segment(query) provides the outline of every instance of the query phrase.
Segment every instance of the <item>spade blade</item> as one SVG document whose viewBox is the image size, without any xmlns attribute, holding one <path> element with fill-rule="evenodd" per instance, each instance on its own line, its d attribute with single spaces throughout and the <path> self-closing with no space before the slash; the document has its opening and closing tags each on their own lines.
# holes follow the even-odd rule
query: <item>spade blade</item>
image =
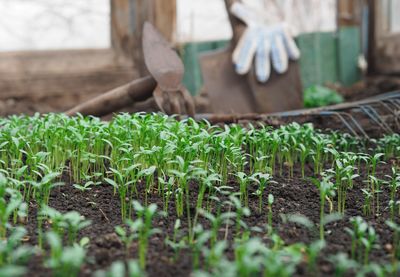
<svg viewBox="0 0 400 277">
<path fill-rule="evenodd" d="M 179 89 L 184 75 L 184 66 L 181 60 L 175 51 L 170 46 L 167 40 L 155 29 L 153 25 L 148 22 L 144 23 L 143 38 L 143 48 L 145 64 L 150 73 L 157 82 L 160 88 L 165 91 L 173 91 Z"/>
</svg>

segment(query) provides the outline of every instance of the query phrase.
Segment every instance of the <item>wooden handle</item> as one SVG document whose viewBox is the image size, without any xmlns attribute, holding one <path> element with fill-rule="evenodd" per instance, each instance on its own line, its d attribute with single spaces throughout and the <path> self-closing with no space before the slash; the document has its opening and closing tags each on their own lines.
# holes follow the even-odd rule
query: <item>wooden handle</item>
<svg viewBox="0 0 400 277">
<path fill-rule="evenodd" d="M 103 116 L 117 111 L 122 108 L 135 102 L 143 101 L 151 97 L 157 85 L 157 84 L 153 77 L 149 76 L 131 82 L 127 84 L 107 92 L 97 97 L 79 105 L 65 112 L 65 114 L 71 116 L 80 113 L 84 115 Z"/>
</svg>

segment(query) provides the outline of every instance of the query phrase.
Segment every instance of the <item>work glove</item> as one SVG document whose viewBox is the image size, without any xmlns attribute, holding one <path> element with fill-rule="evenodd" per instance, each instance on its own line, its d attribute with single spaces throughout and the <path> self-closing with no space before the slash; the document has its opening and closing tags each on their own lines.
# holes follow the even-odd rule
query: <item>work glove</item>
<svg viewBox="0 0 400 277">
<path fill-rule="evenodd" d="M 289 63 L 289 59 L 296 60 L 300 58 L 300 52 L 293 39 L 288 25 L 283 22 L 271 24 L 267 21 L 266 14 L 260 11 L 256 11 L 244 4 L 237 2 L 232 5 L 231 10 L 232 14 L 245 23 L 247 27 L 233 53 L 233 62 L 237 73 L 241 75 L 248 74 L 252 65 L 254 59 L 255 63 L 255 69 L 257 80 L 264 83 L 267 82 L 271 74 L 271 58 L 273 68 L 277 73 L 282 74 L 288 70 Z"/>
</svg>

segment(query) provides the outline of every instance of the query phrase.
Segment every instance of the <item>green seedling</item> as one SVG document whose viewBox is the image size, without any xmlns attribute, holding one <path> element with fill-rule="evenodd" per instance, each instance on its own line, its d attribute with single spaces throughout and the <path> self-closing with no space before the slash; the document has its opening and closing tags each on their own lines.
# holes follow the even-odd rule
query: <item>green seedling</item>
<svg viewBox="0 0 400 277">
<path fill-rule="evenodd" d="M 192 255 L 193 265 L 194 269 L 198 269 L 200 265 L 200 255 L 206 244 L 209 240 L 211 236 L 211 232 L 204 230 L 202 226 L 199 223 L 194 229 L 194 238 L 190 245 L 190 247 L 192 251 Z"/>
<path fill-rule="evenodd" d="M 324 240 L 324 236 L 325 232 L 324 226 L 327 222 L 326 218 L 325 217 L 325 202 L 328 198 L 330 202 L 330 199 L 335 196 L 335 189 L 334 184 L 330 181 L 331 177 L 332 176 L 324 176 L 322 180 L 321 181 L 317 179 L 311 179 L 315 186 L 316 185 L 319 190 L 320 196 L 320 230 L 319 232 L 320 236 L 320 240 Z"/>
<path fill-rule="evenodd" d="M 236 196 L 232 195 L 229 198 L 230 202 L 229 204 L 235 208 L 235 230 L 236 236 L 239 236 L 241 232 L 242 228 L 247 229 L 247 225 L 245 223 L 242 219 L 250 215 L 250 211 L 247 207 L 243 207 L 240 201 Z"/>
<path fill-rule="evenodd" d="M 57 234 L 53 232 L 47 232 L 46 235 L 46 240 L 50 247 L 50 255 L 45 262 L 46 266 L 52 269 L 54 274 L 61 277 L 77 276 L 85 260 L 86 255 L 86 251 L 84 247 L 76 243 L 72 246 L 67 247 L 63 247 L 61 238 Z"/>
<path fill-rule="evenodd" d="M 138 234 L 134 236 L 138 238 L 138 250 L 139 262 L 141 269 L 145 270 L 146 266 L 146 256 L 149 242 L 149 238 L 159 232 L 159 230 L 152 228 L 152 222 L 157 210 L 157 206 L 155 204 L 151 204 L 147 207 L 143 207 L 139 202 L 133 201 L 132 203 L 134 210 L 136 213 L 137 219 L 133 222 L 137 222 L 135 224 L 136 228 L 132 231 Z"/>
<path fill-rule="evenodd" d="M 353 227 L 352 229 L 348 228 L 345 229 L 347 233 L 349 233 L 352 239 L 351 248 L 351 258 L 360 262 L 367 264 L 369 260 L 369 255 L 377 240 L 377 236 L 375 231 L 373 227 L 368 225 L 365 220 L 358 216 L 359 217 L 354 217 L 350 219 L 350 221 Z"/>
<path fill-rule="evenodd" d="M 397 205 L 398 207 L 398 201 L 396 198 L 398 191 L 400 187 L 400 174 L 397 169 L 396 167 L 392 167 L 392 175 L 386 175 L 386 177 L 390 180 L 386 183 L 389 185 L 390 191 L 390 200 L 389 204 L 390 210 L 390 220 L 394 222 L 395 213 L 395 209 Z"/>
<path fill-rule="evenodd" d="M 23 238 L 27 235 L 27 231 L 22 227 L 16 227 L 9 229 L 9 235 L 7 239 L 0 239 L 0 274 L 3 270 L 4 273 L 7 272 L 11 273 L 15 271 L 15 275 L 22 275 L 25 270 L 23 267 L 27 262 L 32 255 L 36 253 L 35 249 L 22 243 Z M 1 276 L 7 276 L 5 275 L 0 275 Z"/>
<path fill-rule="evenodd" d="M 250 176 L 243 172 L 238 172 L 236 175 L 237 179 L 239 183 L 240 189 L 240 202 L 246 207 L 248 207 L 248 185 L 250 184 L 251 178 Z"/>
<path fill-rule="evenodd" d="M 322 240 L 318 240 L 305 247 L 305 251 L 307 255 L 307 269 L 309 274 L 312 275 L 319 275 L 315 273 L 318 272 L 317 265 L 317 261 L 319 256 L 322 251 L 326 246 L 326 242 Z"/>
<path fill-rule="evenodd" d="M 127 277 L 125 276 L 132 277 L 146 277 L 147 275 L 140 267 L 138 261 L 134 260 L 128 260 L 126 263 L 121 261 L 117 261 L 113 263 L 107 271 L 99 271 L 95 273 L 95 277 Z"/>
<path fill-rule="evenodd" d="M 272 220 L 273 214 L 272 210 L 272 206 L 274 202 L 274 196 L 271 194 L 269 194 L 268 197 L 268 227 L 269 233 L 270 235 L 273 231 Z"/>
<path fill-rule="evenodd" d="M 63 216 L 63 222 L 62 227 L 64 227 L 66 231 L 68 239 L 69 244 L 73 244 L 77 242 L 78 234 L 81 230 L 90 226 L 91 222 L 90 220 L 86 220 L 84 216 L 80 215 L 77 211 L 71 211 L 66 213 Z"/>
<path fill-rule="evenodd" d="M 392 221 L 388 220 L 384 223 L 391 229 L 393 233 L 393 240 L 392 245 L 393 243 L 392 249 L 393 247 L 392 254 L 392 260 L 394 261 L 398 261 L 400 258 L 400 225 Z"/>
<path fill-rule="evenodd" d="M 23 201 L 22 197 L 19 191 L 13 189 L 8 187 L 8 183 L 7 179 L 4 175 L 0 173 L 0 239 L 6 239 L 7 230 L 10 225 L 10 221 L 16 224 L 18 217 L 22 218 L 26 218 L 27 214 L 27 205 Z"/>
<path fill-rule="evenodd" d="M 181 222 L 178 218 L 175 222 L 174 227 L 173 236 L 171 240 L 168 236 L 165 240 L 165 244 L 172 248 L 173 249 L 175 253 L 173 259 L 173 261 L 177 261 L 178 258 L 182 250 L 187 248 L 188 247 L 187 242 L 187 237 L 182 234 L 183 232 L 180 230 L 181 226 Z"/>
<path fill-rule="evenodd" d="M 255 173 L 251 178 L 257 183 L 258 183 L 259 186 L 255 194 L 258 196 L 259 200 L 259 213 L 263 212 L 262 211 L 263 203 L 263 198 L 264 192 L 268 185 L 272 183 L 277 183 L 273 181 L 272 180 L 273 177 L 270 174 L 266 173 Z"/>
<path fill-rule="evenodd" d="M 335 269 L 334 276 L 337 277 L 343 277 L 347 273 L 350 271 L 355 271 L 358 267 L 358 263 L 355 261 L 349 258 L 347 254 L 343 253 L 339 253 L 337 254 L 329 257 L 329 261 L 331 262 Z"/>
</svg>

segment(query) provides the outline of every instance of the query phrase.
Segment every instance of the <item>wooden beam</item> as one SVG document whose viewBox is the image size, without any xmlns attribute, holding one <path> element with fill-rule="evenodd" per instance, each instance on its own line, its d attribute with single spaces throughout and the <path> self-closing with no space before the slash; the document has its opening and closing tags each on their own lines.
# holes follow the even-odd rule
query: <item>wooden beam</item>
<svg viewBox="0 0 400 277">
<path fill-rule="evenodd" d="M 153 23 L 157 28 L 169 41 L 173 42 L 175 41 L 176 23 L 177 11 L 176 0 L 152 0 L 154 6 Z"/>
<path fill-rule="evenodd" d="M 145 21 L 151 21 L 169 41 L 173 41 L 176 27 L 176 0 L 111 0 L 111 23 L 112 45 L 116 55 L 116 59 L 123 64 L 132 63 L 141 75 L 145 75 L 147 71 L 144 64 L 142 46 L 142 28 Z"/>
<path fill-rule="evenodd" d="M 130 0 L 111 0 L 111 18 L 110 22 L 111 34 L 111 44 L 115 54 L 118 63 L 123 64 L 128 64 L 132 62 L 132 51 L 131 46 L 133 33 L 131 28 L 130 9 Z"/>
<path fill-rule="evenodd" d="M 352 26 L 359 25 L 361 21 L 361 10 L 360 0 L 338 0 L 339 26 Z"/>
</svg>

